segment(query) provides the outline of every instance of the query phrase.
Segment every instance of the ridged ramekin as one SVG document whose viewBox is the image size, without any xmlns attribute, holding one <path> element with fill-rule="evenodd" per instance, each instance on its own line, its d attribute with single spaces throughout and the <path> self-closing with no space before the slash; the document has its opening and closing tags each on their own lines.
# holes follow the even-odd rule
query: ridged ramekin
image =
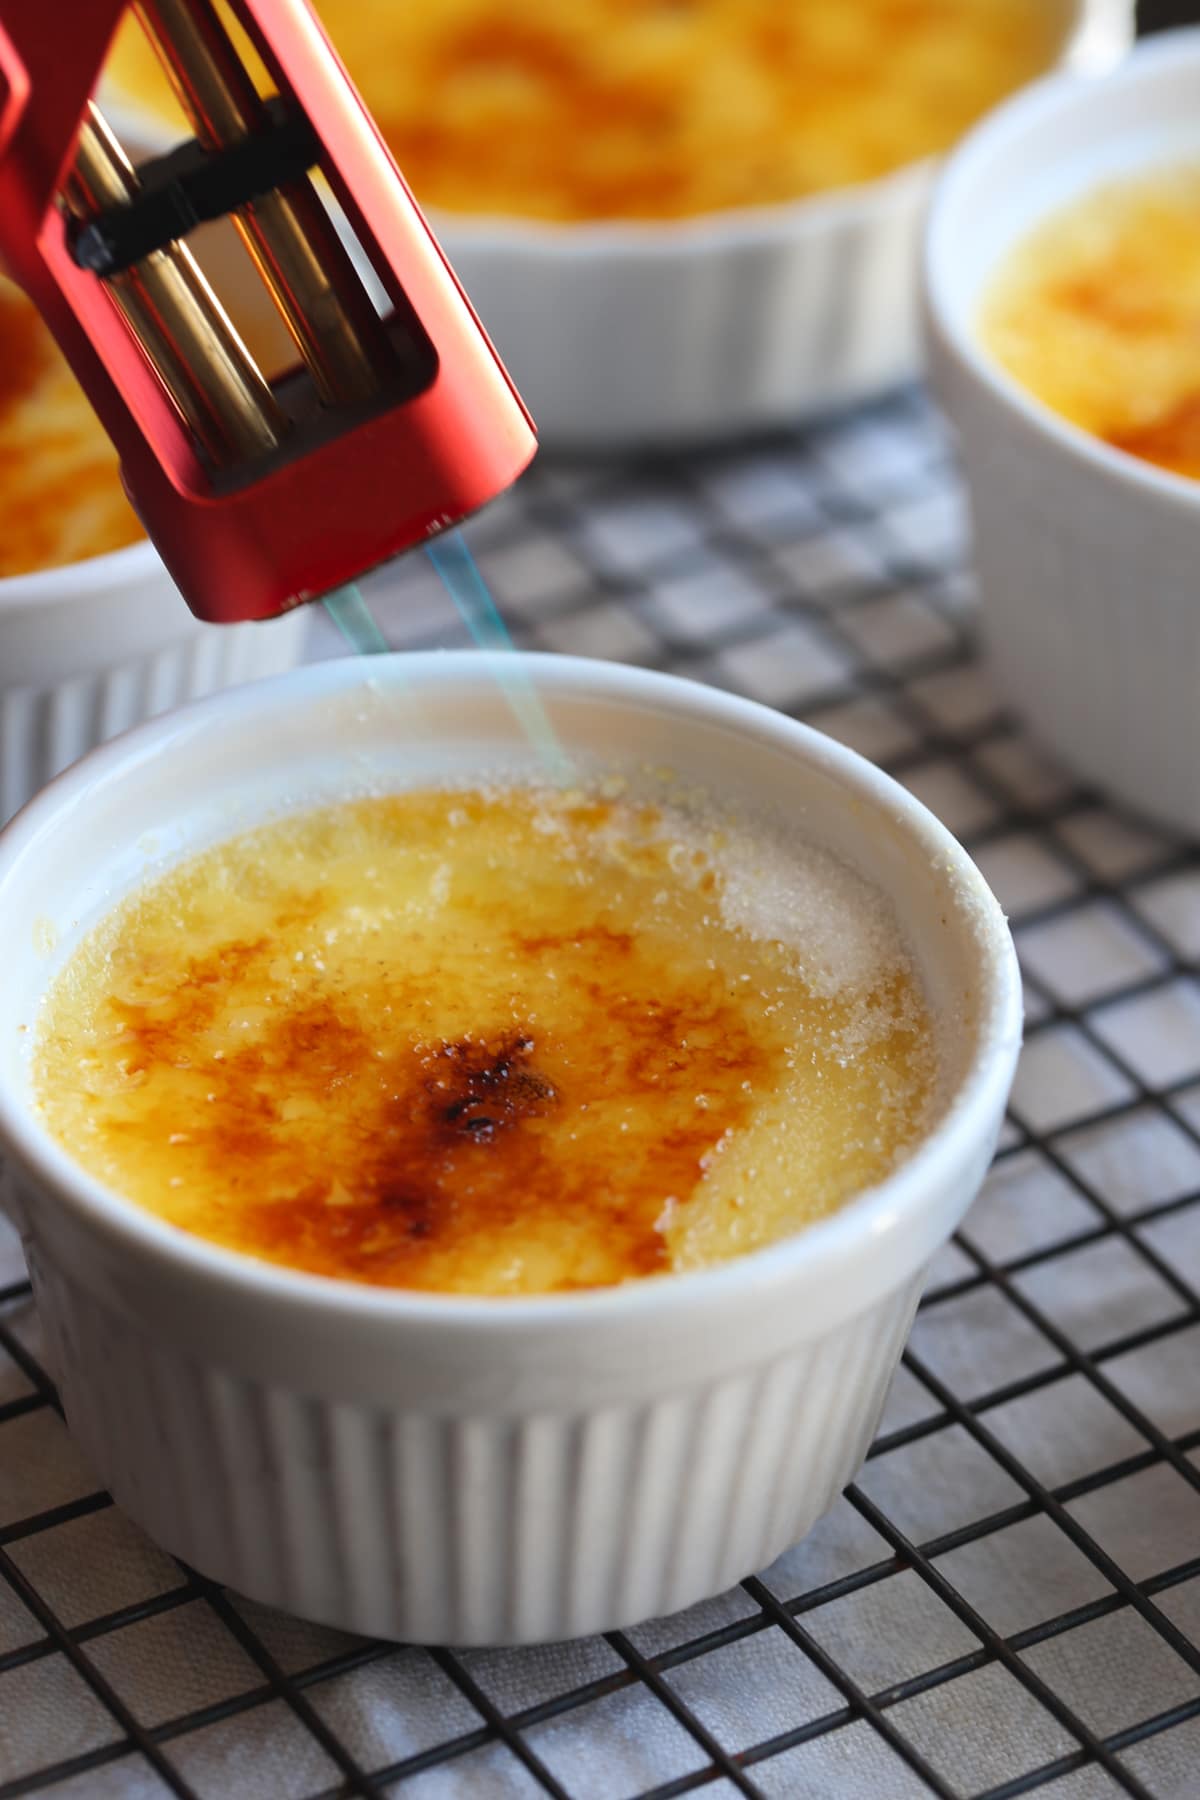
<svg viewBox="0 0 1200 1800">
<path fill-rule="evenodd" d="M 97 744 L 176 705 L 258 677 L 282 672 L 300 661 L 309 620 L 304 609 L 270 623 L 217 627 L 203 624 L 190 613 L 149 542 L 142 541 L 120 550 L 75 564 L 0 580 L 0 822 L 9 817 L 51 778 Z"/>
<path fill-rule="evenodd" d="M 936 163 L 927 159 L 885 178 L 778 205 L 738 209 L 675 221 L 552 223 L 428 210 L 437 236 L 534 417 L 544 446 L 568 451 L 696 444 L 789 425 L 887 390 L 915 376 L 921 364 L 916 275 L 920 228 Z M 1104 64 L 1120 54 L 1132 35 L 1133 0 L 1043 0 L 1066 59 Z M 146 116 L 128 94 L 117 89 L 116 103 L 132 121 Z"/>
<path fill-rule="evenodd" d="M 925 297 L 933 387 L 957 430 L 970 496 L 987 649 L 1002 691 L 1040 739 L 1069 767 L 1129 805 L 1174 828 L 1200 834 L 1200 485 L 1115 450 L 1051 412 L 1003 370 L 979 342 L 980 303 L 1006 256 L 1046 216 L 1111 179 L 1156 165 L 1200 160 L 1200 29 L 1151 38 L 1104 80 L 1050 79 L 1010 103 L 970 136 L 948 165 L 931 210 L 924 254 Z"/>
<path fill-rule="evenodd" d="M 935 1005 L 946 1074 L 944 1113 L 917 1152 L 886 1181 L 795 1238 L 715 1269 L 567 1296 L 488 1300 L 382 1290 L 288 1271 L 222 1250 L 169 1227 L 89 1179 L 45 1132 L 31 1104 L 30 1050 L 41 996 L 84 930 L 152 870 L 282 808 L 376 788 L 529 768 L 531 754 L 502 696 L 495 658 L 468 652 L 322 664 L 190 707 L 96 752 L 38 797 L 0 838 L 0 914 L 10 958 L 0 997 L 0 1138 L 8 1156 L 8 1204 L 20 1226 L 71 1429 L 121 1505 L 170 1551 L 259 1600 L 366 1633 L 473 1644 L 558 1639 L 680 1608 L 772 1560 L 826 1509 L 865 1455 L 931 1258 L 962 1216 L 987 1169 L 1013 1072 L 1020 1033 L 1019 980 L 1000 909 L 960 846 L 911 796 L 852 752 L 766 709 L 678 679 L 577 659 L 525 658 L 560 740 L 585 763 L 673 769 L 693 784 L 845 854 L 893 896 Z"/>
<path fill-rule="evenodd" d="M 430 210 L 440 240 L 532 413 L 545 445 L 567 449 L 687 445 L 785 426 L 864 400 L 914 378 L 921 363 L 917 272 L 920 231 L 936 166 L 932 158 L 900 169 L 886 178 L 786 203 L 674 221 L 547 225 L 516 219 L 470 219 Z M 1092 66 L 1118 56 L 1132 33 L 1130 0 L 1045 0 L 1045 12 L 1056 21 L 1064 61 L 1080 55 Z"/>
</svg>

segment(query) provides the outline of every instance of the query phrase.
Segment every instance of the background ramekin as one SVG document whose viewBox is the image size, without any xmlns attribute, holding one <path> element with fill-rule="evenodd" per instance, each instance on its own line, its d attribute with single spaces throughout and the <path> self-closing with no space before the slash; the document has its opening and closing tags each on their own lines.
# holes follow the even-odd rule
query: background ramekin
<svg viewBox="0 0 1200 1800">
<path fill-rule="evenodd" d="M 440 240 L 550 447 L 572 449 L 686 445 L 785 426 L 862 400 L 915 377 L 920 365 L 917 265 L 920 230 L 936 164 L 931 159 L 902 168 L 887 178 L 781 205 L 733 211 L 674 222 L 550 225 L 518 220 L 469 220 L 431 210 Z M 1122 0 L 1047 0 L 1046 12 L 1059 20 L 1064 59 L 1111 62 L 1130 37 L 1132 6 Z"/>
<path fill-rule="evenodd" d="M 257 677 L 282 672 L 300 661 L 309 620 L 306 608 L 269 623 L 217 627 L 201 623 L 189 611 L 149 542 L 143 541 L 83 562 L 0 580 L 0 822 L 9 817 L 46 782 L 96 744 L 171 707 Z"/>
<path fill-rule="evenodd" d="M 431 224 L 551 449 L 576 450 L 693 444 L 795 423 L 892 387 L 915 376 L 920 363 L 916 268 L 920 226 L 934 168 L 927 160 L 884 179 L 780 205 L 735 210 L 678 221 L 547 224 L 516 218 L 469 217 L 430 209 Z M 1047 14 L 1058 22 L 1064 59 L 1106 63 L 1120 54 L 1132 35 L 1133 0 L 1043 0 Z M 131 119 L 141 115 L 124 92 L 118 103 Z"/>
<path fill-rule="evenodd" d="M 678 1608 L 765 1564 L 811 1525 L 862 1461 L 929 1262 L 975 1195 L 990 1157 L 1018 1052 L 1020 1008 L 1016 962 L 1002 914 L 963 850 L 913 798 L 855 754 L 766 709 L 675 678 L 573 659 L 525 658 L 561 739 L 579 757 L 635 767 L 669 765 L 692 783 L 845 852 L 895 897 L 937 1008 L 949 1076 L 946 1115 L 913 1157 L 887 1181 L 797 1238 L 717 1269 L 569 1296 L 493 1301 L 379 1290 L 273 1268 L 189 1237 L 126 1204 L 83 1174 L 45 1133 L 30 1105 L 29 1056 L 40 996 L 84 930 L 152 869 L 280 808 L 376 787 L 529 767 L 530 753 L 500 692 L 494 658 L 470 652 L 325 663 L 188 708 L 94 753 L 33 802 L 0 839 L 0 915 L 10 959 L 0 998 L 0 1139 L 9 1155 L 7 1203 L 20 1226 L 71 1428 L 120 1503 L 171 1551 L 260 1600 L 366 1633 L 467 1644 L 563 1638 Z"/>
<path fill-rule="evenodd" d="M 544 444 L 565 449 L 684 445 L 782 427 L 861 400 L 915 377 L 920 364 L 917 264 L 920 229 L 936 164 L 931 160 L 903 167 L 888 178 L 787 203 L 670 222 L 550 225 L 516 219 L 468 219 L 430 210 L 439 239 L 535 418 Z M 1063 53 L 1112 60 L 1130 36 L 1132 6 L 1113 0 L 1046 0 L 1046 13 L 1059 20 Z"/>
<path fill-rule="evenodd" d="M 999 683 L 1015 709 L 1063 762 L 1128 804 L 1175 828 L 1200 833 L 1200 485 L 1118 452 L 1059 418 L 1024 390 L 991 359 L 977 338 L 980 302 L 1006 253 L 1045 216 L 1109 179 L 1157 164 L 1200 159 L 1200 29 L 1151 38 L 1103 80 L 1050 79 L 1009 103 L 973 133 L 948 164 L 931 209 L 923 260 L 929 347 L 934 388 L 956 427 L 970 493 L 987 646 Z"/>
</svg>

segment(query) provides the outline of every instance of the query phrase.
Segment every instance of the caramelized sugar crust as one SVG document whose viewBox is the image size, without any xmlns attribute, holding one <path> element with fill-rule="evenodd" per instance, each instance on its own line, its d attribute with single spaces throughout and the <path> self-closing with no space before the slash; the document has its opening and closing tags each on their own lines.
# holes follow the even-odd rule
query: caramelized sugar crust
<svg viewBox="0 0 1200 1800">
<path fill-rule="evenodd" d="M 1200 478 L 1200 167 L 1176 167 L 1107 185 L 1053 217 L 1016 249 L 987 297 L 981 322 L 984 341 L 996 359 L 1043 403 L 1113 447 L 1186 477 Z"/>
<path fill-rule="evenodd" d="M 928 1015 L 900 942 L 867 888 L 854 983 L 841 992 L 828 958 L 755 936 L 722 916 L 723 850 L 715 835 L 651 806 L 516 791 L 414 792 L 292 818 L 211 851 L 143 890 L 82 947 L 52 993 L 38 1044 L 37 1084 L 47 1124 L 89 1170 L 173 1223 L 234 1248 L 308 1271 L 412 1288 L 506 1294 L 606 1285 L 732 1255 L 819 1216 L 892 1166 L 926 1122 L 934 1070 Z M 834 900 L 863 884 L 835 868 Z"/>
<path fill-rule="evenodd" d="M 421 203 L 464 213 L 506 214 L 564 221 L 609 218 L 662 219 L 780 201 L 870 178 L 945 148 L 998 99 L 1049 65 L 1057 48 L 1042 0 L 609 0 L 439 0 L 436 5 L 380 4 L 378 0 L 318 0 L 318 11 Z M 113 73 L 124 92 L 154 99 L 159 76 L 147 48 L 127 29 Z"/>
<path fill-rule="evenodd" d="M 119 482 L 117 455 L 36 310 L 14 286 L 0 279 L 0 562 L 0 578 L 67 564 L 120 548 L 142 537 L 140 526 Z"/>
</svg>

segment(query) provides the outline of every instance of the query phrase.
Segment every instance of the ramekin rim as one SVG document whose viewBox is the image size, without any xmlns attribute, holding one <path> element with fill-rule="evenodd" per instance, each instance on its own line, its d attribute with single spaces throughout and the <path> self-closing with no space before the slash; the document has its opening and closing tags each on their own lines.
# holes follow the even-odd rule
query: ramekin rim
<svg viewBox="0 0 1200 1800">
<path fill-rule="evenodd" d="M 636 1324 L 642 1314 L 690 1306 L 733 1289 L 752 1291 L 787 1282 L 806 1264 L 832 1263 L 892 1228 L 900 1216 L 919 1217 L 922 1200 L 937 1192 L 937 1169 L 961 1167 L 979 1134 L 1003 1110 L 1022 1037 L 1022 992 L 1015 951 L 1001 908 L 966 852 L 927 807 L 867 759 L 814 729 L 769 708 L 686 678 L 588 658 L 522 652 L 566 688 L 577 684 L 616 698 L 675 701 L 715 723 L 731 724 L 840 776 L 951 866 L 983 915 L 974 929 L 981 964 L 979 1033 L 966 1071 L 933 1129 L 890 1176 L 846 1200 L 834 1213 L 779 1241 L 712 1267 L 678 1272 L 567 1294 L 476 1296 L 387 1288 L 290 1269 L 217 1245 L 165 1223 L 87 1173 L 58 1145 L 0 1073 L 0 1127 L 10 1150 L 68 1208 L 120 1248 L 186 1268 L 193 1277 L 271 1302 L 315 1307 L 324 1314 L 487 1331 L 615 1321 Z M 0 889 L 27 841 L 46 826 L 64 800 L 95 777 L 114 773 L 128 756 L 187 731 L 192 720 L 242 712 L 284 687 L 328 694 L 384 677 L 388 667 L 404 667 L 403 680 L 485 675 L 498 653 L 469 650 L 437 651 L 329 659 L 201 699 L 136 727 L 86 755 L 29 801 L 0 834 Z"/>
<path fill-rule="evenodd" d="M 1027 427 L 1077 463 L 1109 479 L 1186 509 L 1200 506 L 1200 481 L 1165 469 L 1120 450 L 1062 416 L 1028 390 L 985 351 L 969 321 L 959 318 L 945 299 L 943 234 L 948 230 L 947 215 L 961 207 L 964 187 L 968 194 L 978 166 L 991 167 L 1004 148 L 1061 107 L 1077 101 L 1103 106 L 1104 92 L 1152 77 L 1160 65 L 1175 63 L 1182 43 L 1200 66 L 1200 23 L 1159 33 L 1137 44 L 1117 65 L 1097 75 L 1059 67 L 1011 97 L 973 128 L 944 162 L 935 180 L 921 245 L 921 286 L 927 325 L 937 343 L 990 398 L 1018 416 Z"/>
<path fill-rule="evenodd" d="M 424 209 L 451 257 L 464 251 L 525 255 L 533 252 L 561 261 L 610 257 L 614 251 L 651 261 L 681 256 L 689 257 L 744 247 L 796 241 L 809 233 L 857 223 L 878 210 L 886 209 L 904 189 L 920 190 L 940 160 L 933 155 L 911 160 L 877 177 L 778 202 L 715 210 L 662 220 L 625 218 L 567 221 L 544 220 L 522 215 L 454 213 L 430 204 Z"/>
</svg>

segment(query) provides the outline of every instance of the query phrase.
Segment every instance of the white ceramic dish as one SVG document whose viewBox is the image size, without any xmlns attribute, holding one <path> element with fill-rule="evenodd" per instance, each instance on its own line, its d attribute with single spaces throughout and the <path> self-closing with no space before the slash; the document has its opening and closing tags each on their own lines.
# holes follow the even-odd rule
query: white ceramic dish
<svg viewBox="0 0 1200 1800">
<path fill-rule="evenodd" d="M 1015 708 L 1062 761 L 1119 799 L 1177 829 L 1200 834 L 1200 618 L 1196 572 L 1200 562 L 1200 485 L 1113 450 L 1048 410 L 994 363 L 977 340 L 980 303 L 1005 256 L 1043 218 L 1110 179 L 1151 166 L 1200 159 L 1200 30 L 1148 39 L 1118 70 L 1099 81 L 1058 78 L 1036 86 L 1001 110 L 969 137 L 948 166 L 932 207 L 923 259 L 930 353 L 934 386 L 957 430 L 970 491 L 988 647 L 998 680 Z"/>
<path fill-rule="evenodd" d="M 534 416 L 542 443 L 553 449 L 578 450 L 693 444 L 791 424 L 888 389 L 916 375 L 920 364 L 916 269 L 920 227 L 935 164 L 922 161 L 879 181 L 776 206 L 730 211 L 668 223 L 613 222 L 564 225 L 429 212 L 439 239 Z M 1043 0 L 1060 29 L 1064 60 L 1107 64 L 1122 52 L 1132 33 L 1133 0 Z M 120 97 L 127 117 L 142 116 Z"/>
<path fill-rule="evenodd" d="M 768 1562 L 824 1512 L 865 1455 L 930 1259 L 960 1219 L 985 1174 L 1014 1069 L 1020 1030 L 1019 980 L 1009 934 L 997 905 L 959 845 L 910 795 L 853 753 L 766 709 L 669 677 L 573 659 L 528 659 L 555 728 L 577 757 L 672 767 L 731 802 L 762 809 L 853 859 L 895 897 L 938 1013 L 950 1095 L 944 1117 L 914 1156 L 887 1181 L 797 1238 L 714 1270 L 561 1297 L 493 1301 L 387 1291 L 290 1272 L 194 1240 L 129 1205 L 82 1173 L 45 1133 L 30 1107 L 29 1053 L 41 995 L 82 932 L 152 868 L 280 809 L 359 789 L 528 766 L 530 753 L 480 652 L 322 664 L 191 707 L 96 752 L 35 800 L 0 839 L 0 919 L 11 955 L 0 997 L 0 1138 L 8 1155 L 9 1187 L 72 1429 L 119 1502 L 171 1551 L 260 1600 L 371 1634 L 475 1644 L 563 1638 L 682 1607 Z"/>
<path fill-rule="evenodd" d="M 913 378 L 921 367 L 917 269 L 920 230 L 936 164 L 925 160 L 881 180 L 785 204 L 661 224 L 618 223 L 545 226 L 522 220 L 470 220 L 434 212 L 431 216 L 443 246 L 532 412 L 544 443 L 553 448 L 578 449 L 687 445 L 785 426 L 858 402 Z M 1130 39 L 1130 0 L 1046 0 L 1047 11 L 1060 22 L 1064 59 L 1110 63 Z"/>
<path fill-rule="evenodd" d="M 0 822 L 9 817 L 51 778 L 98 743 L 180 703 L 295 666 L 302 654 L 309 619 L 305 609 L 268 623 L 218 627 L 201 623 L 190 613 L 150 543 L 144 541 L 80 563 L 0 580 Z"/>
</svg>

